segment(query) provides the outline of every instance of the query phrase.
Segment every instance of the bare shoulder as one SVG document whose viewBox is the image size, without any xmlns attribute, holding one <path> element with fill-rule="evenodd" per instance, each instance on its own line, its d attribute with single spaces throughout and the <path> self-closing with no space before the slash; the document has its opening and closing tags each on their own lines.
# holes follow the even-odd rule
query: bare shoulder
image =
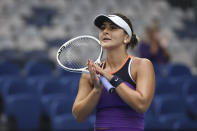
<svg viewBox="0 0 197 131">
<path fill-rule="evenodd" d="M 153 69 L 153 65 L 151 61 L 145 58 L 143 58 L 135 57 L 133 62 L 133 66 L 134 65 L 136 69 L 144 70 L 145 69 Z"/>
<path fill-rule="evenodd" d="M 134 60 L 136 64 L 141 64 L 139 65 L 143 64 L 141 65 L 147 64 L 145 65 L 149 64 L 152 65 L 152 62 L 149 60 L 145 58 L 143 58 L 135 57 Z"/>
</svg>

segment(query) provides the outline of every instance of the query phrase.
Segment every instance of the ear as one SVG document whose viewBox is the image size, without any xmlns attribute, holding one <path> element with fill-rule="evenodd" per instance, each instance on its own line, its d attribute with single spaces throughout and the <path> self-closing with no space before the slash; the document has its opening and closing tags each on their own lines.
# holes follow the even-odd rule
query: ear
<svg viewBox="0 0 197 131">
<path fill-rule="evenodd" d="M 124 43 L 126 44 L 130 42 L 130 38 L 129 35 L 126 35 L 124 39 Z"/>
</svg>

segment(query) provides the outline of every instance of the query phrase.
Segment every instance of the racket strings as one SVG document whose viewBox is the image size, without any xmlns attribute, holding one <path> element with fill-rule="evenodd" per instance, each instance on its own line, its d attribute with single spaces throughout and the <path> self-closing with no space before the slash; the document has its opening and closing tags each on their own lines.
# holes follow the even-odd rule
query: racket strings
<svg viewBox="0 0 197 131">
<path fill-rule="evenodd" d="M 100 44 L 96 41 L 94 39 L 88 38 L 79 38 L 81 39 L 77 39 L 71 42 L 66 45 L 65 46 L 59 54 L 58 59 L 59 57 L 60 62 L 66 67 L 72 69 L 80 69 L 86 67 L 87 67 L 87 63 L 88 59 L 90 59 L 94 61 L 96 61 L 101 53 L 102 50 Z"/>
</svg>

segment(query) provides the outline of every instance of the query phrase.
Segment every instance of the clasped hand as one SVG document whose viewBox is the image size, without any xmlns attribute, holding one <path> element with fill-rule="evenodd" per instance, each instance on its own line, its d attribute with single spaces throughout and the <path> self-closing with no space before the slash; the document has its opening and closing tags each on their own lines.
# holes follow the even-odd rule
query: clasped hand
<svg viewBox="0 0 197 131">
<path fill-rule="evenodd" d="M 87 62 L 89 73 L 90 71 L 90 76 L 92 80 L 92 81 L 94 84 L 94 86 L 99 87 L 101 87 L 102 86 L 99 80 L 98 75 L 100 75 L 104 76 L 109 82 L 112 78 L 114 76 L 109 73 L 105 71 L 91 60 L 88 60 L 88 64 Z"/>
</svg>

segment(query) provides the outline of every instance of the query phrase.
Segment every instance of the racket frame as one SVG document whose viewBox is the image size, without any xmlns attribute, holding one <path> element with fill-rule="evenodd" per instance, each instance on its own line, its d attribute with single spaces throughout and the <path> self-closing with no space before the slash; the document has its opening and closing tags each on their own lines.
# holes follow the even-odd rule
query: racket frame
<svg viewBox="0 0 197 131">
<path fill-rule="evenodd" d="M 71 72 L 82 73 L 89 73 L 88 68 L 89 67 L 86 67 L 78 69 L 74 69 L 66 67 L 60 62 L 59 57 L 59 56 L 64 48 L 69 44 L 74 41 L 78 39 L 86 38 L 90 38 L 94 40 L 100 45 L 101 45 L 99 40 L 96 38 L 92 36 L 88 35 L 82 35 L 84 36 L 79 36 L 74 38 L 70 40 L 65 43 L 58 49 L 56 57 L 58 64 L 64 69 Z M 101 50 L 99 55 L 96 61 L 93 62 L 97 64 L 99 64 L 100 66 L 101 62 L 101 57 L 103 53 L 103 50 L 101 46 L 100 48 Z"/>
<path fill-rule="evenodd" d="M 78 69 L 74 69 L 65 67 L 60 61 L 59 58 L 59 56 L 64 48 L 69 44 L 74 41 L 81 38 L 81 39 L 84 38 L 90 38 L 94 40 L 100 45 L 101 45 L 100 43 L 100 41 L 96 38 L 92 36 L 88 35 L 81 35 L 83 36 L 79 36 L 71 39 L 65 43 L 58 49 L 56 58 L 59 65 L 64 69 L 71 72 L 80 73 L 84 73 L 89 74 L 88 67 L 86 67 Z M 113 87 L 110 83 L 104 76 L 100 75 L 98 75 L 99 77 L 99 79 L 104 86 L 110 94 L 115 92 L 115 87 Z M 96 61 L 93 62 L 97 64 L 99 64 L 100 66 L 101 62 L 101 58 L 103 54 L 103 51 L 102 46 L 100 46 L 100 48 L 101 50 L 99 55 Z"/>
</svg>

